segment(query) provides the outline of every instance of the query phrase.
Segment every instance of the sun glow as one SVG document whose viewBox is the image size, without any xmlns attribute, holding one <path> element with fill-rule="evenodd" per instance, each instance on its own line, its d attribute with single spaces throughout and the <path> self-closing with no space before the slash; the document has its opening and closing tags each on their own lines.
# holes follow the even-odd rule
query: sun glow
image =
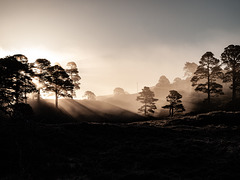
<svg viewBox="0 0 240 180">
<path fill-rule="evenodd" d="M 50 51 L 43 48 L 27 48 L 29 49 L 24 49 L 20 52 L 24 52 L 22 53 L 27 56 L 29 60 L 29 62 L 33 62 L 37 59 L 41 58 L 43 59 L 47 59 L 51 61 L 51 63 L 56 63 L 58 60 L 58 55 L 57 55 L 54 53 Z"/>
<path fill-rule="evenodd" d="M 60 61 L 64 57 L 60 54 L 57 54 L 42 47 L 38 47 L 36 48 L 31 48 L 15 49 L 7 50 L 0 48 L 0 57 L 4 57 L 9 56 L 16 54 L 21 54 L 25 55 L 28 59 L 29 62 L 33 62 L 37 59 L 43 58 L 41 59 L 46 59 L 50 60 L 52 64 L 54 64 Z"/>
</svg>

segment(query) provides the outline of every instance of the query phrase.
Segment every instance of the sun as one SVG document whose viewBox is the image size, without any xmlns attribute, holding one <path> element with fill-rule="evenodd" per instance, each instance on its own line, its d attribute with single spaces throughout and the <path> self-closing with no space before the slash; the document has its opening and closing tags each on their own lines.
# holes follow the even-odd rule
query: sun
<svg viewBox="0 0 240 180">
<path fill-rule="evenodd" d="M 33 62 L 37 59 L 47 59 L 53 64 L 57 63 L 62 58 L 61 55 L 47 49 L 42 47 L 28 47 L 30 48 L 12 49 L 6 50 L 2 48 L 0 48 L 0 57 L 2 58 L 7 56 L 11 56 L 17 54 L 21 54 L 25 55 L 28 59 L 28 62 L 32 63 Z"/>
<path fill-rule="evenodd" d="M 59 56 L 54 53 L 44 48 L 24 48 L 21 52 L 28 58 L 29 62 L 33 62 L 37 59 L 47 59 L 53 64 L 57 62 L 58 57 Z"/>
</svg>

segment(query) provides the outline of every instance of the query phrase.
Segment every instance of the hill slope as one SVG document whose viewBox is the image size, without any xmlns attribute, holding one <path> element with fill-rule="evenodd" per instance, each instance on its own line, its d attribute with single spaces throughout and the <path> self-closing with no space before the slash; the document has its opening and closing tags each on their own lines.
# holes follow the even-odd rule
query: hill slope
<svg viewBox="0 0 240 180">
<path fill-rule="evenodd" d="M 144 117 L 116 106 L 110 104 L 105 102 L 97 101 L 82 100 L 64 99 L 60 99 L 59 102 L 59 109 L 56 109 L 53 104 L 55 100 L 44 100 L 40 105 L 35 102 L 36 103 L 30 103 L 37 114 L 37 116 L 52 116 L 51 119 L 59 119 L 57 118 L 63 119 L 67 119 L 67 121 L 76 121 L 81 122 L 85 121 L 92 122 L 116 122 L 114 123 L 123 122 L 131 122 L 135 121 L 144 120 Z M 37 113 L 40 112 L 42 113 Z"/>
</svg>

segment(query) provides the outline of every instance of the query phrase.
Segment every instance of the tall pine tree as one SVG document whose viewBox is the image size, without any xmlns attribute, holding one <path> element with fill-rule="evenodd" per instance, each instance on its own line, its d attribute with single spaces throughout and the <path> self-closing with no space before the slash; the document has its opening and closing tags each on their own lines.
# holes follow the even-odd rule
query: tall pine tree
<svg viewBox="0 0 240 180">
<path fill-rule="evenodd" d="M 68 62 L 67 65 L 66 71 L 70 78 L 73 82 L 74 87 L 72 92 L 72 96 L 75 97 L 76 97 L 76 90 L 79 90 L 80 89 L 80 85 L 79 81 L 81 80 L 81 76 L 80 78 L 79 73 L 77 66 L 75 62 Z"/>
<path fill-rule="evenodd" d="M 4 58 L 0 59 L 0 81 L 1 79 L 0 88 L 0 100 L 1 98 L 0 105 L 2 110 L 7 113 L 7 112 L 12 110 L 12 107 L 16 106 L 20 103 L 22 103 L 25 99 L 25 104 L 27 98 L 26 94 L 32 92 L 36 90 L 35 86 L 32 82 L 31 75 L 31 71 L 29 70 L 29 66 L 27 62 L 17 58 L 19 56 L 9 56 Z"/>
<path fill-rule="evenodd" d="M 58 98 L 61 97 L 68 97 L 72 98 L 72 93 L 74 86 L 71 79 L 70 79 L 68 74 L 66 72 L 61 66 L 57 65 L 56 65 L 48 68 L 48 74 L 46 77 L 47 81 L 46 82 L 46 86 L 45 90 L 47 91 L 51 91 L 55 93 L 55 103 L 57 109 L 58 107 Z"/>
<path fill-rule="evenodd" d="M 169 116 L 173 116 L 176 112 L 181 112 L 185 111 L 185 109 L 183 105 L 181 100 L 182 96 L 182 95 L 175 90 L 169 90 L 170 94 L 166 97 L 166 101 L 169 102 L 169 105 L 166 105 L 161 108 L 168 109 L 169 109 Z"/>
<path fill-rule="evenodd" d="M 144 113 L 145 116 L 149 116 L 152 112 L 153 114 L 156 108 L 157 110 L 157 108 L 154 102 L 158 101 L 158 99 L 156 99 L 155 100 L 154 95 L 155 97 L 154 92 L 151 91 L 150 88 L 145 86 L 143 90 L 142 88 L 142 92 L 140 92 L 138 98 L 137 96 L 137 101 L 141 101 L 139 102 L 143 103 L 143 107 L 142 105 L 139 109 L 138 108 L 139 112 Z"/>
<path fill-rule="evenodd" d="M 51 63 L 49 60 L 45 59 L 38 59 L 33 63 L 32 68 L 34 72 L 35 77 L 37 81 L 37 86 L 38 98 L 38 102 L 40 102 L 40 97 L 41 91 L 45 86 L 46 88 L 46 83 L 47 81 L 46 76 L 47 78 L 49 74 L 48 69 L 50 67 Z"/>
<path fill-rule="evenodd" d="M 236 101 L 237 90 L 239 93 L 240 89 L 240 46 L 238 45 L 229 45 L 229 46 L 225 48 L 223 53 L 221 55 L 221 59 L 224 66 L 225 64 L 225 69 L 227 72 L 225 73 L 224 82 L 231 82 L 231 86 L 230 87 L 232 90 L 232 100 L 233 102 Z"/>
<path fill-rule="evenodd" d="M 222 95 L 223 93 L 221 84 L 217 83 L 217 79 L 223 78 L 222 77 L 223 75 L 222 70 L 219 63 L 219 60 L 215 58 L 213 53 L 211 52 L 206 52 L 202 57 L 199 62 L 200 65 L 198 66 L 196 71 L 195 71 L 194 75 L 191 80 L 192 84 L 192 86 L 196 86 L 195 91 L 202 92 L 207 94 L 207 101 L 209 105 L 211 101 L 211 95 Z"/>
</svg>

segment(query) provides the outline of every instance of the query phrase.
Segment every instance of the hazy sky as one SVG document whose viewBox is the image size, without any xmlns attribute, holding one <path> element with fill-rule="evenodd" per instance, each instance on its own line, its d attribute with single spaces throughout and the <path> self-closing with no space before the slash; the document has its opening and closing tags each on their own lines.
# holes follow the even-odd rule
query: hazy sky
<svg viewBox="0 0 240 180">
<path fill-rule="evenodd" d="M 112 94 L 114 87 L 121 87 L 130 93 L 136 93 L 138 81 L 139 88 L 155 85 L 161 75 L 166 75 L 171 81 L 176 77 L 183 77 L 183 68 L 186 61 L 197 63 L 202 55 L 207 51 L 212 51 L 218 59 L 224 48 L 230 44 L 240 44 L 240 0 L 235 0 L 0 0 L 0 57 L 21 53 L 25 55 L 32 61 L 38 58 L 46 58 L 53 62 L 59 62 L 64 68 L 68 61 L 76 61 L 82 78 L 79 98 L 87 89 L 92 91 L 97 95 Z"/>
</svg>

